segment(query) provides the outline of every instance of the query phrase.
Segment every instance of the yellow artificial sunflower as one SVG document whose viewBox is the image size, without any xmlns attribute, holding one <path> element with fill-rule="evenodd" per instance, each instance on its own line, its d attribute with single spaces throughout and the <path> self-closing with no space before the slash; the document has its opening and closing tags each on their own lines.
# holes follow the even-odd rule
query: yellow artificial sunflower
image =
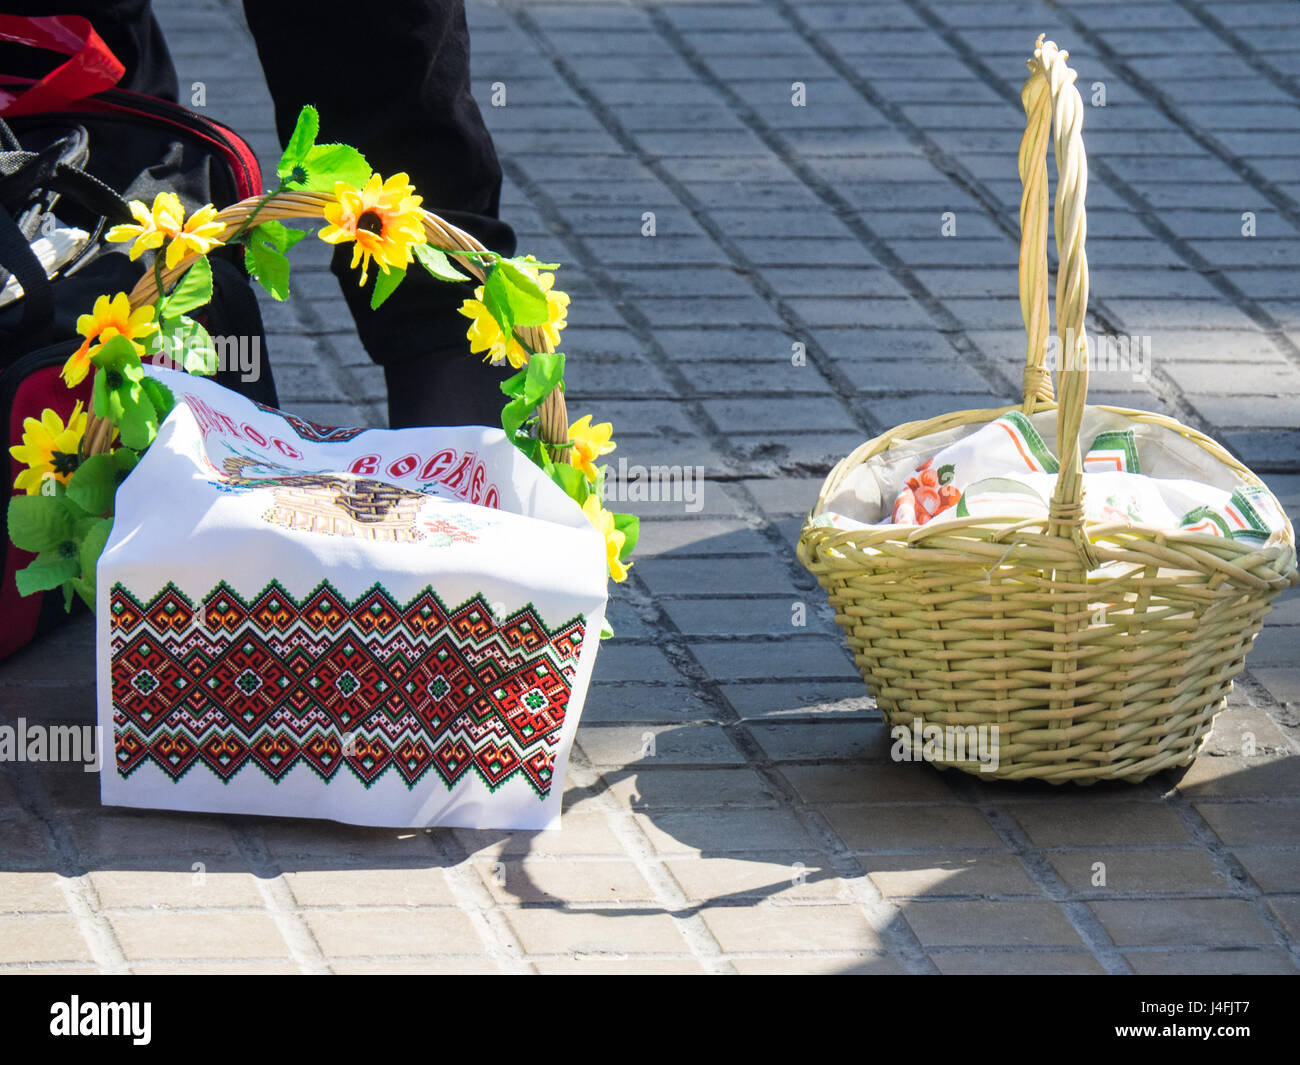
<svg viewBox="0 0 1300 1065">
<path fill-rule="evenodd" d="M 68 359 L 61 372 L 68 387 L 75 387 L 83 381 L 91 367 L 91 357 L 99 346 L 121 334 L 134 342 L 156 331 L 153 305 L 148 305 L 132 311 L 129 298 L 125 293 L 120 292 L 111 298 L 104 294 L 97 298 L 91 314 L 79 316 L 76 329 L 84 338 L 82 344 Z M 136 343 L 137 351 L 143 355 L 144 347 Z"/>
<path fill-rule="evenodd" d="M 626 538 L 624 533 L 615 528 L 613 516 L 603 508 L 599 499 L 594 495 L 588 497 L 582 508 L 589 521 L 605 537 L 606 555 L 609 574 L 617 583 L 626 580 L 629 565 L 623 563 L 619 556 L 624 546 Z"/>
<path fill-rule="evenodd" d="M 163 192 L 156 195 L 151 210 L 140 201 L 131 201 L 128 205 L 137 224 L 122 224 L 112 227 L 105 237 L 110 242 L 134 241 L 129 253 L 130 260 L 135 260 L 146 250 L 157 249 L 167 242 L 166 263 L 168 268 L 175 267 L 190 251 L 203 255 L 223 242 L 217 238 L 225 228 L 222 223 L 212 221 L 217 212 L 212 204 L 205 205 L 186 221 L 183 206 L 175 193 Z"/>
<path fill-rule="evenodd" d="M 362 266 L 360 284 L 365 285 L 372 257 L 386 274 L 391 266 L 401 270 L 413 261 L 412 246 L 424 243 L 426 239 L 423 226 L 422 197 L 413 195 L 414 189 L 405 173 L 397 173 L 385 181 L 375 172 L 361 190 L 343 181 L 335 184 L 335 201 L 324 208 L 323 214 L 329 224 L 318 235 L 329 244 L 356 241 L 351 267 Z"/>
<path fill-rule="evenodd" d="M 191 253 L 198 255 L 205 255 L 215 247 L 221 246 L 223 242 L 219 238 L 225 227 L 224 223 L 213 220 L 218 212 L 214 205 L 208 204 L 196 211 L 183 225 L 178 233 L 171 239 L 166 251 L 166 264 L 169 269 L 173 268 Z"/>
<path fill-rule="evenodd" d="M 159 248 L 166 239 L 174 237 L 180 230 L 183 220 L 183 207 L 175 193 L 163 192 L 156 195 L 151 211 L 142 201 L 134 200 L 127 204 L 137 224 L 120 224 L 111 228 L 105 236 L 108 241 L 118 243 L 134 241 L 128 256 L 134 262 L 144 251 Z"/>
<path fill-rule="evenodd" d="M 569 427 L 569 438 L 572 445 L 572 465 L 579 469 L 589 481 L 595 482 L 598 475 L 594 462 L 599 457 L 615 450 L 617 445 L 612 441 L 612 424 L 607 422 L 591 425 L 591 414 L 584 416 Z"/>
<path fill-rule="evenodd" d="M 77 401 L 66 426 L 58 414 L 48 408 L 43 411 L 40 419 L 25 418 L 23 442 L 10 448 L 11 456 L 28 467 L 20 472 L 15 481 L 15 488 L 30 495 L 38 495 L 46 478 L 52 476 L 65 485 L 76 468 L 80 444 L 86 428 L 87 416 L 81 401 Z"/>
<path fill-rule="evenodd" d="M 472 320 L 467 335 L 472 353 L 486 352 L 485 361 L 498 366 L 507 360 L 514 369 L 522 369 L 528 362 L 529 354 L 515 336 L 505 337 L 498 323 L 483 303 L 484 286 L 475 288 L 474 298 L 465 300 L 458 312 Z M 548 321 L 538 327 L 547 338 L 552 348 L 558 347 L 560 333 L 567 324 L 567 309 L 571 298 L 563 291 L 553 291 L 554 274 L 547 273 L 536 277 L 538 285 L 546 293 Z"/>
</svg>

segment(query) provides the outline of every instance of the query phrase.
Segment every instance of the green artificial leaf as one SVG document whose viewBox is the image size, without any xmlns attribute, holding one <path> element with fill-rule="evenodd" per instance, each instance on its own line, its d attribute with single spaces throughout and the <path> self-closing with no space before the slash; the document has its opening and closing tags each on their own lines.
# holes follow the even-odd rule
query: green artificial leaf
<svg viewBox="0 0 1300 1065">
<path fill-rule="evenodd" d="M 502 393 L 508 397 L 516 398 L 521 397 L 524 393 L 525 382 L 527 375 L 527 368 L 518 371 L 500 385 Z"/>
<path fill-rule="evenodd" d="M 249 231 L 244 257 L 246 269 L 276 300 L 285 301 L 290 295 L 289 283 L 290 265 L 286 252 L 306 235 L 303 231 L 289 228 L 277 221 L 267 221 Z"/>
<path fill-rule="evenodd" d="M 158 419 L 149 401 L 146 399 L 141 402 L 125 408 L 118 424 L 120 437 L 127 446 L 142 449 L 147 448 L 153 441 L 156 436 L 158 425 Z"/>
<path fill-rule="evenodd" d="M 127 474 L 131 472 L 139 462 L 140 457 L 139 453 L 128 448 L 118 448 L 112 452 L 112 456 L 118 468 L 117 480 L 119 485 L 125 480 Z"/>
<path fill-rule="evenodd" d="M 602 621 L 602 629 L 600 635 L 600 639 L 604 640 L 614 637 L 615 633 L 607 618 Z"/>
<path fill-rule="evenodd" d="M 185 371 L 194 375 L 210 376 L 216 373 L 219 368 L 219 359 L 212 338 L 204 326 L 190 318 L 184 316 L 180 321 L 179 343 L 184 355 L 182 364 Z"/>
<path fill-rule="evenodd" d="M 359 188 L 366 184 L 372 172 L 370 165 L 358 150 L 348 145 L 340 144 L 325 144 L 312 147 L 308 152 L 302 165 L 306 172 L 305 188 L 313 190 L 332 192 L 336 182 L 342 181 Z"/>
<path fill-rule="evenodd" d="M 121 335 L 117 335 L 97 347 L 91 356 L 91 360 L 94 365 L 107 371 L 116 370 L 122 373 L 132 370 L 136 371 L 130 378 L 138 381 L 142 375 L 139 353 L 135 344 L 129 339 Z"/>
<path fill-rule="evenodd" d="M 82 578 L 89 582 L 93 592 L 98 560 L 103 551 L 113 527 L 113 521 L 110 517 L 98 520 L 87 532 L 82 540 L 79 550 L 78 557 Z"/>
<path fill-rule="evenodd" d="M 525 394 L 526 400 L 536 407 L 558 386 L 562 383 L 565 369 L 565 355 L 561 353 L 538 352 L 530 357 L 527 367 Z"/>
<path fill-rule="evenodd" d="M 624 534 L 625 542 L 619 553 L 620 561 L 627 559 L 635 549 L 639 539 L 639 517 L 635 515 L 626 513 L 610 513 L 613 519 L 615 530 Z"/>
<path fill-rule="evenodd" d="M 556 463 L 549 472 L 552 479 L 576 502 L 581 506 L 591 494 L 590 484 L 580 470 L 566 463 Z"/>
<path fill-rule="evenodd" d="M 309 152 L 315 144 L 315 140 L 319 132 L 319 116 L 315 106 L 305 105 L 300 112 L 293 132 L 277 167 L 277 174 L 285 184 L 302 184 L 306 181 L 305 172 L 301 178 L 295 175 L 295 170 L 303 165 Z"/>
<path fill-rule="evenodd" d="M 469 276 L 459 271 L 452 263 L 446 253 L 427 244 L 415 245 L 411 249 L 415 259 L 434 277 L 440 280 L 452 282 L 472 280 Z"/>
<path fill-rule="evenodd" d="M 153 378 L 147 376 L 142 379 L 141 384 L 153 407 L 160 422 L 165 419 L 175 405 L 174 396 L 170 389 L 165 385 Z"/>
<path fill-rule="evenodd" d="M 100 454 L 86 458 L 69 480 L 67 487 L 67 497 L 90 515 L 96 516 L 108 513 L 112 508 L 117 485 L 119 466 L 111 455 Z"/>
<path fill-rule="evenodd" d="M 47 552 L 73 537 L 75 512 L 67 505 L 66 496 L 29 495 L 15 497 L 10 501 L 7 513 L 7 526 L 10 539 L 19 549 L 33 553 Z"/>
<path fill-rule="evenodd" d="M 535 409 L 535 404 L 530 406 L 525 397 L 519 397 L 506 404 L 502 411 L 502 427 L 508 438 L 515 439 L 519 430 L 528 420 Z"/>
<path fill-rule="evenodd" d="M 394 267 L 389 267 L 386 272 L 382 267 L 377 274 L 371 296 L 370 306 L 372 310 L 378 309 L 387 299 L 404 279 L 406 275 L 405 269 L 398 269 Z"/>
<path fill-rule="evenodd" d="M 199 257 L 186 272 L 170 293 L 162 302 L 159 317 L 163 319 L 173 319 L 205 305 L 211 301 L 213 293 L 212 271 L 206 257 Z"/>
<path fill-rule="evenodd" d="M 20 595 L 25 596 L 40 592 L 52 590 L 79 576 L 80 572 L 74 545 L 69 541 L 60 549 L 42 553 L 29 565 L 15 574 L 15 582 Z"/>
<path fill-rule="evenodd" d="M 549 311 L 545 292 L 531 273 L 521 268 L 519 260 L 500 259 L 492 267 L 484 284 L 483 305 L 499 324 L 504 334 L 510 335 L 516 326 L 525 327 L 543 324 L 549 320 Z"/>
<path fill-rule="evenodd" d="M 277 174 L 285 187 L 332 191 L 335 181 L 344 181 L 360 188 L 368 179 L 372 170 L 362 154 L 348 145 L 315 143 L 319 130 L 319 115 L 315 108 L 308 104 L 300 113 L 293 133 L 277 166 Z"/>
<path fill-rule="evenodd" d="M 157 429 L 158 415 L 150 396 L 143 383 L 144 375 L 134 343 L 119 335 L 103 345 L 91 359 L 98 368 L 92 390 L 93 404 L 96 414 L 109 420 L 118 427 L 121 441 L 127 447 L 142 451 L 152 442 Z"/>
<path fill-rule="evenodd" d="M 71 607 L 71 597 L 69 590 L 76 592 L 91 611 L 95 611 L 97 607 L 96 600 L 96 588 L 95 581 L 87 578 L 78 577 L 64 585 L 65 595 L 65 610 L 70 611 Z"/>
</svg>

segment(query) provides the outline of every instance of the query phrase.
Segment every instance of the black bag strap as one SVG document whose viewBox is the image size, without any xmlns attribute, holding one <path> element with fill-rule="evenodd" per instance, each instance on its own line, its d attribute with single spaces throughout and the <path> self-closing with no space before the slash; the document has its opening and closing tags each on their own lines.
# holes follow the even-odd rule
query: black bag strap
<svg viewBox="0 0 1300 1065">
<path fill-rule="evenodd" d="M 31 330 L 35 335 L 34 342 L 41 343 L 52 324 L 54 313 L 54 299 L 53 288 L 43 267 L 32 250 L 25 235 L 8 211 L 0 207 L 0 265 L 11 273 L 17 279 L 23 290 L 25 303 L 21 324 L 24 332 Z"/>
</svg>

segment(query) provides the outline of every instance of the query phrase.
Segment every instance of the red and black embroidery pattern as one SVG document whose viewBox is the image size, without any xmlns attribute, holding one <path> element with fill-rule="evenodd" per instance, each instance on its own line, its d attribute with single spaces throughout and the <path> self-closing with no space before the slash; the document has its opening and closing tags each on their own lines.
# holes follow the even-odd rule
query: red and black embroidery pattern
<svg viewBox="0 0 1300 1065">
<path fill-rule="evenodd" d="M 474 774 L 492 791 L 519 775 L 544 799 L 551 789 L 554 761 L 585 629 L 582 616 L 549 631 L 530 605 L 499 621 L 480 594 L 452 610 L 429 588 L 402 606 L 378 584 L 351 603 L 325 581 L 300 602 L 275 582 L 247 602 L 223 583 L 195 604 L 170 584 L 145 602 L 117 583 L 110 598 L 111 666 L 117 771 L 125 777 L 150 760 L 177 782 L 198 763 L 226 781 L 251 764 L 277 782 L 301 763 L 329 783 L 344 765 L 367 787 L 386 772 L 396 772 L 411 789 L 432 769 L 449 789 Z"/>
</svg>

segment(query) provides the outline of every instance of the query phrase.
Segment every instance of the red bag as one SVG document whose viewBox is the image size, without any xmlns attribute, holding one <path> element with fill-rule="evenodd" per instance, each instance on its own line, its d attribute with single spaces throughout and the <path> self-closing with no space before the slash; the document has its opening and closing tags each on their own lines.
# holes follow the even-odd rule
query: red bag
<svg viewBox="0 0 1300 1065">
<path fill-rule="evenodd" d="M 124 197 L 151 200 L 154 191 L 175 191 L 189 211 L 210 201 L 220 207 L 261 192 L 261 174 L 254 152 L 237 134 L 220 124 L 170 102 L 115 88 L 125 70 L 85 18 L 78 16 L 34 17 L 0 15 L 0 39 L 70 56 L 40 80 L 0 75 L 0 283 L 12 276 L 21 286 L 21 296 L 0 308 L 0 437 L 7 447 L 23 443 L 24 421 L 52 408 L 66 423 L 77 399 L 89 404 L 91 377 L 70 392 L 58 372 L 82 339 L 75 333 L 76 317 L 89 311 L 97 295 L 130 290 L 144 266 L 102 239 L 110 224 L 131 220 Z M 7 531 L 0 538 L 0 660 L 14 652 L 66 616 L 60 593 L 19 596 L 13 575 L 33 558 L 9 543 Z M 258 304 L 239 263 L 213 256 L 214 294 L 207 323 L 211 332 L 262 337 Z M 93 239 L 50 279 L 31 248 L 48 217 L 87 231 Z M 255 386 L 235 385 L 252 398 L 276 406 L 274 383 L 265 367 Z M 25 466 L 7 455 L 10 486 Z"/>
</svg>

